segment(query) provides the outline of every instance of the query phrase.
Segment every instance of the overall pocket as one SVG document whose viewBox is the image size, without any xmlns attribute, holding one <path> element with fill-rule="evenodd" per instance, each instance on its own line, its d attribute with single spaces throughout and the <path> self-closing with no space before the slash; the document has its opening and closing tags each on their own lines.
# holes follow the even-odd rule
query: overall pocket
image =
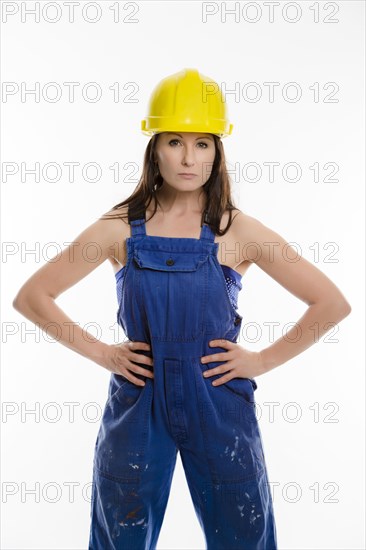
<svg viewBox="0 0 366 550">
<path fill-rule="evenodd" d="M 265 463 L 260 432 L 255 407 L 252 380 L 247 378 L 236 378 L 218 386 L 212 386 L 212 381 L 221 377 L 224 374 L 215 375 L 205 379 L 197 368 L 194 373 L 197 378 L 196 389 L 200 405 L 199 410 L 201 426 L 209 465 L 214 483 L 232 483 L 245 482 L 258 476 L 265 469 Z M 213 368 L 221 363 L 212 362 L 209 368 Z M 202 373 L 207 369 L 206 365 L 201 365 Z"/>
<path fill-rule="evenodd" d="M 135 280 L 139 289 L 139 305 L 142 317 L 149 324 L 149 336 L 158 340 L 184 342 L 196 340 L 204 336 L 208 286 L 208 252 L 196 251 L 181 251 L 156 249 L 152 250 L 138 247 L 134 252 L 134 270 Z"/>
<path fill-rule="evenodd" d="M 145 462 L 149 415 L 153 390 L 152 380 L 147 377 L 145 386 L 139 386 L 131 382 L 120 375 L 113 374 L 110 382 L 108 399 L 105 405 L 96 443 L 94 457 L 94 466 L 101 474 L 117 480 L 137 482 L 140 478 Z"/>
<path fill-rule="evenodd" d="M 257 387 L 256 383 L 253 379 L 236 377 L 218 386 L 212 386 L 213 390 L 217 390 L 222 391 L 234 399 L 238 400 L 250 409 L 255 410 L 255 400 L 254 391 Z M 219 366 L 223 363 L 221 362 L 210 362 L 209 364 L 201 365 L 202 371 L 210 370 Z M 218 380 L 226 374 L 224 372 L 219 374 L 210 376 L 206 380 L 212 385 L 213 380 Z"/>
<path fill-rule="evenodd" d="M 105 407 L 108 407 L 117 396 L 120 391 L 122 391 L 123 388 L 127 382 L 127 379 L 121 375 L 116 374 L 112 373 L 110 380 L 108 394 L 108 398 Z"/>
<path fill-rule="evenodd" d="M 244 402 L 251 407 L 255 408 L 255 404 L 254 387 L 256 387 L 256 384 L 254 380 L 247 378 L 242 378 L 236 377 L 217 387 L 223 389 L 233 395 L 233 397 L 238 398 Z"/>
<path fill-rule="evenodd" d="M 134 260 L 139 267 L 161 271 L 174 272 L 188 272 L 195 271 L 201 267 L 207 260 L 209 255 L 207 252 L 195 251 L 173 251 L 161 249 L 146 249 L 140 247 L 134 250 Z"/>
</svg>

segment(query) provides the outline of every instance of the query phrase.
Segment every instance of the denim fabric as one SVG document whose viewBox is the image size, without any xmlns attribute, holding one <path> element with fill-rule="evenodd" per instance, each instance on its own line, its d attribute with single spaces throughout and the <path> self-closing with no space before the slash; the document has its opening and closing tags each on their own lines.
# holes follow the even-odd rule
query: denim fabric
<svg viewBox="0 0 366 550">
<path fill-rule="evenodd" d="M 231 303 L 237 309 L 239 293 L 242 288 L 241 280 L 242 276 L 237 272 L 233 269 L 226 265 L 220 264 L 224 274 L 227 289 Z M 116 284 L 116 290 L 118 303 L 120 302 L 122 293 L 123 279 L 125 271 L 125 265 L 115 274 Z"/>
<path fill-rule="evenodd" d="M 108 396 L 95 445 L 89 550 L 155 550 L 167 504 L 178 450 L 181 458 L 193 504 L 209 550 L 277 550 L 275 522 L 260 429 L 257 420 L 254 393 L 258 385 L 254 379 L 235 378 L 215 388 L 211 383 L 222 374 L 205 379 L 201 373 L 223 363 L 214 362 L 204 365 L 199 361 L 202 356 L 227 351 L 221 347 L 209 347 L 208 342 L 213 339 L 223 338 L 236 343 L 243 319 L 230 296 L 223 270 L 217 259 L 218 243 L 214 242 L 215 235 L 207 224 L 202 224 L 200 239 L 146 236 L 145 219 L 131 220 L 131 237 L 126 239 L 128 255 L 121 284 L 117 319 L 130 341 L 149 342 L 152 351 L 136 351 L 153 358 L 154 367 L 136 364 L 154 371 L 154 380 L 135 373 L 133 374 L 146 382 L 144 387 L 137 386 L 121 375 L 111 374 Z"/>
</svg>

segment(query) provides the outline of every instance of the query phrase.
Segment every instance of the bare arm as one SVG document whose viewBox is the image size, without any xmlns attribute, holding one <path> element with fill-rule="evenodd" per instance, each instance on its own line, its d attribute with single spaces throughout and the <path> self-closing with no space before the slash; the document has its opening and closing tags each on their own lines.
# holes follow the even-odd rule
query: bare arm
<svg viewBox="0 0 366 550">
<path fill-rule="evenodd" d="M 319 326 L 319 338 L 351 312 L 351 306 L 336 285 L 319 269 L 302 257 L 298 257 L 297 251 L 287 243 L 283 237 L 254 218 L 241 212 L 235 218 L 236 227 L 235 232 L 240 243 L 244 244 L 243 249 L 247 255 L 242 258 L 253 262 L 291 293 L 309 306 L 305 313 L 298 321 L 286 334 L 271 345 L 260 352 L 262 367 L 265 372 L 270 370 L 284 363 L 302 352 L 315 343 L 314 336 L 314 326 Z M 246 243 L 255 243 L 249 248 Z M 297 257 L 297 261 L 290 261 Z"/>
<path fill-rule="evenodd" d="M 109 346 L 98 340 L 71 320 L 55 302 L 58 296 L 81 280 L 104 262 L 110 256 L 116 257 L 116 243 L 123 241 L 123 231 L 128 236 L 128 225 L 117 219 L 115 220 L 98 220 L 83 231 L 75 239 L 71 245 L 66 248 L 57 256 L 43 266 L 30 277 L 19 290 L 13 302 L 13 307 L 25 317 L 38 325 L 43 331 L 46 325 L 51 324 L 46 329 L 47 333 L 64 345 L 99 364 L 104 366 L 104 354 Z M 89 257 L 94 250 L 98 260 L 90 261 L 85 251 L 89 244 Z"/>
</svg>

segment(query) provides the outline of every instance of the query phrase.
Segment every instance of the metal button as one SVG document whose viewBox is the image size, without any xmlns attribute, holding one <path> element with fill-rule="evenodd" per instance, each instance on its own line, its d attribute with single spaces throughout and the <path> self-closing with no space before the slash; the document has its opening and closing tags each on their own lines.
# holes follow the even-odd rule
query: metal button
<svg viewBox="0 0 366 550">
<path fill-rule="evenodd" d="M 174 265 L 175 261 L 172 259 L 168 259 L 167 261 L 166 259 L 166 264 L 170 266 L 173 265 Z"/>
<path fill-rule="evenodd" d="M 240 324 L 242 319 L 240 318 L 242 317 L 236 317 L 234 321 L 234 322 L 235 325 L 239 325 Z"/>
</svg>

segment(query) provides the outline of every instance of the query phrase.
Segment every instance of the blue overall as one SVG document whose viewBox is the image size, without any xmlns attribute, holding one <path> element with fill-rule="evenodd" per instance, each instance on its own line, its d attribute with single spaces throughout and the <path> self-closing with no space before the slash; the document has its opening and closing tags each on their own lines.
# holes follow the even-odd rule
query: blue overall
<svg viewBox="0 0 366 550">
<path fill-rule="evenodd" d="M 89 550 L 155 550 L 167 505 L 178 449 L 180 454 L 194 508 L 209 550 L 277 550 L 274 514 L 254 396 L 257 385 L 253 378 L 235 378 L 219 386 L 212 386 L 212 381 L 223 374 L 205 378 L 202 373 L 223 363 L 213 362 L 203 365 L 200 360 L 201 356 L 227 351 L 221 347 L 209 347 L 209 340 L 222 338 L 236 343 L 243 318 L 230 299 L 222 267 L 217 258 L 218 243 L 214 242 L 215 235 L 208 224 L 202 222 L 200 239 L 150 236 L 145 233 L 145 213 L 137 219 L 130 219 L 131 237 L 126 239 L 128 255 L 122 285 L 117 318 L 129 340 L 150 343 L 151 351 L 139 350 L 135 351 L 153 358 L 153 367 L 140 363 L 135 364 L 154 371 L 154 380 L 134 372 L 133 375 L 145 381 L 145 386 L 138 386 L 121 375 L 111 373 L 108 396 L 95 445 L 92 493 Z"/>
</svg>

